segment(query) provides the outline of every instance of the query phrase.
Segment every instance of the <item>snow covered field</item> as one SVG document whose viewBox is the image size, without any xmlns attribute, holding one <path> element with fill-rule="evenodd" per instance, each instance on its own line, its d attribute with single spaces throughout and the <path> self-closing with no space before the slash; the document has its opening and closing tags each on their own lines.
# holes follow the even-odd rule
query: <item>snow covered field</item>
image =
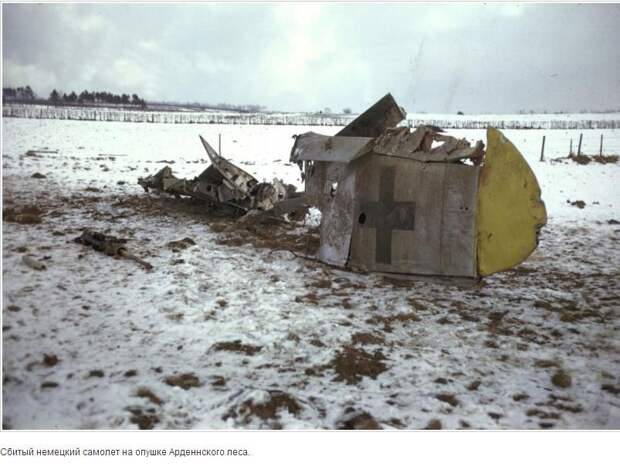
<svg viewBox="0 0 620 473">
<path fill-rule="evenodd" d="M 293 135 L 310 130 L 335 135 L 337 127 L 142 124 L 4 118 L 3 123 L 3 210 L 18 214 L 23 206 L 35 206 L 42 222 L 31 224 L 3 221 L 3 427 L 18 429 L 131 429 L 140 428 L 173 429 L 275 428 L 296 429 L 372 428 L 579 429 L 620 428 L 620 164 L 539 162 L 541 138 L 546 135 L 546 157 L 566 156 L 569 141 L 583 131 L 585 153 L 597 153 L 600 130 L 509 130 L 504 133 L 525 154 L 540 182 L 549 217 L 538 250 L 520 267 L 485 279 L 478 287 L 466 288 L 422 282 L 401 283 L 377 276 L 339 271 L 292 255 L 225 218 L 212 218 L 172 200 L 145 194 L 135 181 L 169 163 L 178 177 L 193 177 L 209 164 L 197 136 L 200 132 L 216 148 L 222 134 L 222 154 L 261 179 L 281 178 L 300 186 L 298 169 L 287 162 Z M 71 242 L 87 227 L 130 239 L 129 247 L 157 267 L 148 273 L 131 261 L 116 260 Z M 608 154 L 620 152 L 620 130 L 604 130 Z M 39 272 L 21 262 L 25 254 L 43 262 L 48 268 Z M 484 130 L 456 130 L 454 136 L 484 139 Z M 167 243 L 189 237 L 197 244 L 183 249 L 171 248 Z M 303 227 L 290 231 L 303 242 Z M 583 200 L 584 207 L 569 204 Z"/>
</svg>

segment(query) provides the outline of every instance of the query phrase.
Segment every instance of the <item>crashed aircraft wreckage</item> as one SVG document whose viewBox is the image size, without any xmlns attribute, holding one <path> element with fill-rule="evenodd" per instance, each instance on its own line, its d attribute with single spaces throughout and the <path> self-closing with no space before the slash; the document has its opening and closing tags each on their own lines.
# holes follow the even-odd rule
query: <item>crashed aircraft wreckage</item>
<svg viewBox="0 0 620 473">
<path fill-rule="evenodd" d="M 262 183 L 220 156 L 200 137 L 213 164 L 194 180 L 176 179 L 168 166 L 155 175 L 138 181 L 147 190 L 153 188 L 169 193 L 194 197 L 219 205 L 230 205 L 243 211 L 258 210 L 281 214 L 307 206 L 314 206 L 321 211 L 319 260 L 338 267 L 397 275 L 443 276 L 475 279 L 508 269 L 524 261 L 537 247 L 539 230 L 546 222 L 546 211 L 535 175 L 516 147 L 495 128 L 487 128 L 487 149 L 480 140 L 473 146 L 466 140 L 445 135 L 440 128 L 421 125 L 412 132 L 408 127 L 396 127 L 406 116 L 389 93 L 334 136 L 326 136 L 311 132 L 296 136 L 289 160 L 300 166 L 306 189 L 304 193 L 295 193 L 294 187 L 275 179 L 272 184 Z"/>
<path fill-rule="evenodd" d="M 166 166 L 154 175 L 138 179 L 138 183 L 143 187 L 146 192 L 152 189 L 174 195 L 183 195 L 195 198 L 216 205 L 231 207 L 241 211 L 257 210 L 264 211 L 272 210 L 278 202 L 287 199 L 299 198 L 300 194 L 295 192 L 295 187 L 291 185 L 285 185 L 280 179 L 274 179 L 272 183 L 260 183 L 251 175 L 220 156 L 203 137 L 199 136 L 212 164 L 196 178 L 190 180 L 175 178 L 170 167 Z"/>
</svg>

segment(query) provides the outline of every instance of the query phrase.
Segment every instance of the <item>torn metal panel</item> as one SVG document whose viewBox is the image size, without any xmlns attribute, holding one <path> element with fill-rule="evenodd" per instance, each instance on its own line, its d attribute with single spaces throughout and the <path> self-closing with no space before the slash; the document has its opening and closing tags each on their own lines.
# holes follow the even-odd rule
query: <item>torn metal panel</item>
<svg viewBox="0 0 620 473">
<path fill-rule="evenodd" d="M 375 262 L 384 265 L 392 265 L 392 237 L 394 231 L 413 231 L 415 223 L 415 201 L 396 201 L 395 196 L 396 166 L 382 166 L 380 170 L 377 200 L 371 199 L 360 199 L 357 207 L 359 214 L 358 222 L 361 227 L 375 229 Z"/>
<path fill-rule="evenodd" d="M 215 169 L 222 175 L 223 179 L 234 187 L 234 189 L 244 194 L 250 193 L 256 186 L 258 182 L 253 176 L 221 157 L 208 143 L 203 137 L 199 135 L 201 141 Z"/>
<path fill-rule="evenodd" d="M 326 198 L 331 196 L 340 181 L 343 177 L 347 164 L 339 162 L 322 162 L 308 162 L 308 177 L 306 181 L 306 197 L 308 204 L 321 209 Z"/>
<path fill-rule="evenodd" d="M 378 137 L 388 129 L 394 127 L 406 118 L 405 111 L 397 104 L 392 95 L 388 93 L 354 120 L 335 136 L 341 136 Z"/>
<path fill-rule="evenodd" d="M 441 184 L 445 170 L 443 166 L 422 164 L 414 161 L 385 157 L 376 160 L 366 156 L 360 160 L 356 184 L 356 204 L 351 249 L 351 266 L 371 271 L 428 274 L 440 274 L 440 238 L 442 199 Z"/>
<path fill-rule="evenodd" d="M 206 151 L 208 156 L 211 160 L 212 162 L 221 159 L 220 155 L 216 152 L 206 140 L 200 135 L 199 136 L 202 144 Z"/>
<path fill-rule="evenodd" d="M 175 195 L 190 195 L 192 196 L 201 195 L 203 200 L 213 201 L 217 201 L 216 189 L 207 183 L 196 179 L 189 180 L 185 179 L 180 179 L 174 176 L 172 169 L 168 166 L 166 166 L 154 175 L 143 178 L 139 178 L 138 182 L 147 193 L 151 189 L 164 192 Z"/>
<path fill-rule="evenodd" d="M 350 264 L 355 267 L 378 272 L 476 277 L 475 253 L 475 202 L 478 167 L 439 163 L 426 163 L 389 157 L 374 159 L 365 156 L 359 160 L 356 182 L 355 209 Z"/>
<path fill-rule="evenodd" d="M 222 175 L 214 166 L 210 165 L 198 176 L 198 180 L 202 182 L 207 182 L 216 185 L 222 184 L 224 178 Z"/>
<path fill-rule="evenodd" d="M 434 141 L 442 144 L 436 147 L 432 148 L 431 153 L 436 154 L 443 154 L 447 155 L 455 151 L 455 150 L 464 148 L 469 146 L 469 141 L 462 139 L 458 139 L 450 136 L 444 135 L 434 135 Z"/>
<path fill-rule="evenodd" d="M 310 132 L 297 136 L 291 152 L 290 162 L 309 161 L 349 162 L 364 155 L 372 149 L 373 139 L 365 137 L 333 136 L 329 136 L 318 134 L 313 132 Z"/>
<path fill-rule="evenodd" d="M 400 149 L 408 150 L 411 153 L 421 150 L 422 143 L 429 130 L 424 126 L 420 126 L 411 134 L 408 127 L 404 127 L 394 128 L 387 131 L 376 139 L 373 151 L 379 154 L 392 155 Z"/>
<path fill-rule="evenodd" d="M 477 237 L 475 224 L 476 218 L 478 181 L 481 168 L 477 166 L 457 165 L 446 165 L 443 189 L 443 205 L 441 235 L 441 275 L 477 277 L 476 256 L 476 245 Z"/>
<path fill-rule="evenodd" d="M 481 164 L 484 158 L 485 154 L 485 146 L 483 142 L 479 140 L 473 147 L 465 147 L 459 148 L 452 152 L 450 156 L 461 160 L 466 159 L 470 159 L 477 166 Z"/>
<path fill-rule="evenodd" d="M 287 198 L 287 199 L 279 201 L 274 204 L 273 209 L 274 214 L 279 215 L 284 215 L 293 214 L 296 216 L 301 213 L 305 213 L 307 206 L 306 196 L 305 193 L 298 193 L 296 196 Z"/>
<path fill-rule="evenodd" d="M 335 265 L 342 266 L 346 265 L 349 257 L 351 238 L 353 226 L 355 200 L 356 192 L 356 163 L 351 163 L 341 170 L 342 177 L 336 182 L 337 186 L 326 190 L 321 201 L 321 208 L 322 216 L 320 230 L 320 240 L 319 259 L 324 262 Z"/>
<path fill-rule="evenodd" d="M 308 205 L 314 206 L 320 209 L 320 200 L 327 167 L 333 163 L 319 162 L 316 163 L 307 161 L 303 163 L 304 171 L 302 175 L 302 180 L 305 180 L 305 192 Z M 339 163 L 338 165 L 343 165 Z"/>
<path fill-rule="evenodd" d="M 439 134 L 440 128 L 426 126 L 420 126 L 412 133 L 405 127 L 391 129 L 376 139 L 373 152 L 377 154 L 416 160 L 422 162 L 457 162 L 467 158 L 473 159 L 478 158 L 482 159 L 484 148 L 482 142 L 478 141 L 475 147 L 471 147 L 467 140 Z M 436 147 L 432 147 L 436 143 L 443 143 Z"/>
<path fill-rule="evenodd" d="M 277 202 L 281 201 L 286 199 L 290 192 L 294 191 L 294 186 L 288 186 L 284 184 L 282 180 L 274 179 L 271 183 L 259 183 L 251 192 L 251 208 L 262 210 L 271 210 Z"/>
<path fill-rule="evenodd" d="M 203 172 L 197 179 L 191 190 L 195 194 L 203 196 L 215 202 L 219 199 L 218 192 L 221 182 L 221 180 L 219 184 L 205 178 L 202 176 L 206 173 Z M 211 166 L 207 169 L 213 169 Z"/>
</svg>

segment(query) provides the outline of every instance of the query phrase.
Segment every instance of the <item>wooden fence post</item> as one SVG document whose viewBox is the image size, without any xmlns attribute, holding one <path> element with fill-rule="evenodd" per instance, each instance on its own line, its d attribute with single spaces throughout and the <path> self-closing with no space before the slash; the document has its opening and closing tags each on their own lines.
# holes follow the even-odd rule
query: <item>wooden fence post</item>
<svg viewBox="0 0 620 473">
<path fill-rule="evenodd" d="M 221 157 L 221 134 L 222 133 L 218 134 L 218 153 Z"/>
<path fill-rule="evenodd" d="M 599 156 L 602 157 L 603 153 L 603 134 L 601 134 L 600 139 L 600 145 Z"/>
<path fill-rule="evenodd" d="M 544 161 L 544 155 L 545 141 L 546 137 L 547 136 L 543 135 L 542 145 L 541 152 L 540 160 L 541 162 Z"/>
<path fill-rule="evenodd" d="M 570 148 L 569 157 L 573 155 L 573 141 L 571 137 L 570 142 Z"/>
<path fill-rule="evenodd" d="M 580 135 L 578 147 L 578 151 L 577 155 L 580 156 L 581 156 L 581 152 L 582 140 L 583 134 L 581 133 Z"/>
</svg>

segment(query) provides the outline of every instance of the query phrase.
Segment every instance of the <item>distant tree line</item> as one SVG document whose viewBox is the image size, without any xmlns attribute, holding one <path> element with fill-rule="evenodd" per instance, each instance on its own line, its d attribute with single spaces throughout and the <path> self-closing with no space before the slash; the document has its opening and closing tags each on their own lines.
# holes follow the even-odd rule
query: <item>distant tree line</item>
<svg viewBox="0 0 620 473">
<path fill-rule="evenodd" d="M 82 91 L 79 95 L 73 91 L 67 94 L 54 89 L 50 94 L 47 101 L 56 104 L 103 104 L 130 105 L 142 107 L 146 107 L 146 101 L 135 94 L 115 94 L 105 91 L 90 92 L 87 90 Z M 3 88 L 3 101 L 30 102 L 46 102 L 45 99 L 39 98 L 29 85 L 28 86 L 13 88 L 9 87 Z"/>
<path fill-rule="evenodd" d="M 134 93 L 131 96 L 127 94 L 115 94 L 105 91 L 96 91 L 90 92 L 87 90 L 82 91 L 78 96 L 73 90 L 70 94 L 60 92 L 55 89 L 50 93 L 49 102 L 56 103 L 62 102 L 67 103 L 77 103 L 81 104 L 86 103 L 111 104 L 124 105 L 133 105 L 145 108 L 147 102 Z"/>
<path fill-rule="evenodd" d="M 29 85 L 25 86 L 27 87 L 9 88 L 11 87 L 3 88 L 3 100 L 18 100 L 31 101 L 36 99 L 37 97 Z"/>
</svg>

